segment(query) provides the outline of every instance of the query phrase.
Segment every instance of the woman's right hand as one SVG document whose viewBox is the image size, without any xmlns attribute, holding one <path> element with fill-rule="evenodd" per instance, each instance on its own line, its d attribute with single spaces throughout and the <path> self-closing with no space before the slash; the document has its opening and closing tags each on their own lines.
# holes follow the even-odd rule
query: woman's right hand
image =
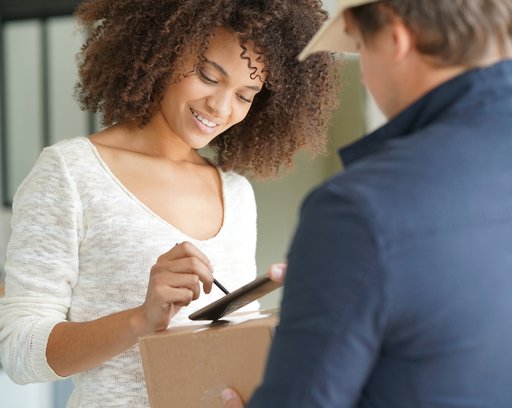
<svg viewBox="0 0 512 408">
<path fill-rule="evenodd" d="M 175 246 L 169 251 L 161 255 L 151 269 L 147 293 L 145 301 L 139 308 L 143 334 L 148 334 L 166 329 L 171 319 L 180 309 L 199 297 L 202 285 L 205 293 L 210 293 L 213 282 L 213 269 L 208 258 L 195 246 L 187 241 Z"/>
<path fill-rule="evenodd" d="M 145 302 L 141 306 L 112 314 L 95 320 L 84 322 L 63 322 L 56 324 L 49 336 L 46 352 L 46 357 L 49 365 L 58 375 L 67 376 L 93 368 L 123 352 L 137 342 L 138 337 L 166 329 L 171 319 L 181 308 L 199 297 L 202 283 L 204 293 L 210 293 L 213 281 L 212 268 L 208 259 L 200 250 L 190 243 L 183 242 L 160 256 L 151 270 Z"/>
</svg>

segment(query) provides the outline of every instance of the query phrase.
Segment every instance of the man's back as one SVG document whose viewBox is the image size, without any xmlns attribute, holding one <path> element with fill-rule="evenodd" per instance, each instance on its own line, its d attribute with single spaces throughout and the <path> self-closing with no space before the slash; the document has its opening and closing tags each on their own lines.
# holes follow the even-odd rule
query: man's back
<svg viewBox="0 0 512 408">
<path fill-rule="evenodd" d="M 509 380 L 512 369 L 512 326 L 508 321 L 512 313 L 512 117 L 512 62 L 504 62 L 490 68 L 469 73 L 447 83 L 420 100 L 375 134 L 341 152 L 348 169 L 311 194 L 303 206 L 301 222 L 289 254 L 289 269 L 282 308 L 282 323 L 278 329 L 263 388 L 255 395 L 255 407 L 280 400 L 280 395 L 287 395 L 280 407 L 341 407 L 388 408 L 451 407 L 512 408 L 512 390 Z M 314 240 L 320 234 L 323 241 Z"/>
<path fill-rule="evenodd" d="M 508 323 L 512 310 L 512 83 L 505 89 L 501 71 L 508 71 L 509 82 L 512 77 L 512 62 L 472 74 L 471 91 L 463 88 L 469 81 L 456 86 L 462 93 L 442 115 L 419 129 L 416 135 L 393 141 L 379 153 L 355 166 L 345 176 L 355 179 L 355 187 L 361 195 L 372 213 L 372 226 L 378 240 L 383 289 L 386 297 L 385 328 L 380 355 L 369 379 L 361 403 L 363 407 L 512 407 L 512 390 L 509 383 L 512 370 L 512 325 Z M 492 78 L 501 78 L 499 87 Z M 449 93 L 455 84 L 448 84 Z M 436 103 L 444 96 L 438 95 Z"/>
</svg>

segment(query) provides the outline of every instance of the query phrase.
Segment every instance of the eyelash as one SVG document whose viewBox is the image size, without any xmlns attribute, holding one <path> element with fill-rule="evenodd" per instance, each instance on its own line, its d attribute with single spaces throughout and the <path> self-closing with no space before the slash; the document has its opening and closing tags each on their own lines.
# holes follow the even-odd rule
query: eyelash
<svg viewBox="0 0 512 408">
<path fill-rule="evenodd" d="M 218 82 L 210 78 L 200 69 L 198 71 L 200 77 L 206 82 L 212 84 L 218 84 Z"/>
<path fill-rule="evenodd" d="M 205 83 L 214 85 L 219 83 L 209 77 L 200 69 L 198 69 L 198 72 L 200 77 Z M 252 101 L 237 94 L 238 99 L 242 102 L 245 103 L 252 103 Z"/>
</svg>

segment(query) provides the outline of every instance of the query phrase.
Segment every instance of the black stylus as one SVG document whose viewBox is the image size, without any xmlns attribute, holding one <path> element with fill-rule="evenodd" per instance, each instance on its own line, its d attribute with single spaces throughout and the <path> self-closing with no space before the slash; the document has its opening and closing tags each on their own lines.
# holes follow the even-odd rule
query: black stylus
<svg viewBox="0 0 512 408">
<path fill-rule="evenodd" d="M 228 293 L 229 295 L 229 291 L 221 284 L 214 278 L 214 284 L 222 291 L 227 295 Z"/>
</svg>

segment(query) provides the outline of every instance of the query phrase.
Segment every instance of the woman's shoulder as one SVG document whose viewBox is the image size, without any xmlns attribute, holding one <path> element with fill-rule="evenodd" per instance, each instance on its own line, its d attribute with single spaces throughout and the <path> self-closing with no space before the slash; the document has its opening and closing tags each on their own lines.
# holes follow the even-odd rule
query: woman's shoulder
<svg viewBox="0 0 512 408">
<path fill-rule="evenodd" d="M 42 149 L 37 160 L 22 184 L 38 183 L 42 180 L 53 180 L 56 182 L 59 180 L 75 181 L 79 178 L 89 177 L 98 170 L 97 162 L 91 142 L 85 137 L 75 137 L 57 142 Z"/>
<path fill-rule="evenodd" d="M 49 146 L 43 148 L 39 154 L 38 158 L 32 169 L 32 172 L 39 170 L 49 169 L 51 172 L 53 167 L 60 167 L 67 164 L 69 162 L 74 163 L 78 158 L 82 158 L 87 141 L 84 137 L 77 137 L 76 138 L 68 139 L 57 142 Z"/>
<path fill-rule="evenodd" d="M 221 173 L 223 181 L 223 194 L 226 201 L 226 206 L 232 210 L 242 214 L 255 213 L 256 209 L 256 200 L 253 188 L 251 184 L 247 178 L 233 171 L 225 171 L 219 170 Z M 233 206 L 229 204 L 233 202 Z"/>
<path fill-rule="evenodd" d="M 236 172 L 231 170 L 227 171 L 223 171 L 222 169 L 218 169 L 222 177 L 224 186 L 225 189 L 236 190 L 240 189 L 248 191 L 253 192 L 252 186 L 248 179 L 244 176 Z"/>
<path fill-rule="evenodd" d="M 94 159 L 94 151 L 92 143 L 88 139 L 87 137 L 80 136 L 62 140 L 44 148 L 41 154 L 40 160 L 44 160 L 46 158 L 53 158 L 57 157 L 68 167 L 86 167 L 91 165 L 90 161 Z"/>
<path fill-rule="evenodd" d="M 90 142 L 87 137 L 79 136 L 59 141 L 45 148 L 44 150 L 57 151 L 64 155 L 77 153 L 81 154 L 86 150 L 90 150 Z"/>
<path fill-rule="evenodd" d="M 18 187 L 15 196 L 15 202 L 20 203 L 26 201 L 32 203 L 32 198 L 44 196 L 47 191 L 57 192 L 66 190 L 73 181 L 71 176 L 77 173 L 76 169 L 81 166 L 88 166 L 87 160 L 85 160 L 84 147 L 86 147 L 88 142 L 85 138 L 71 138 L 73 139 L 63 140 L 44 148 L 41 152 L 36 162 L 26 177 Z M 84 169 L 80 170 L 85 173 Z"/>
<path fill-rule="evenodd" d="M 91 149 L 89 148 L 90 143 L 86 137 L 72 137 L 74 138 L 65 139 L 61 140 L 43 148 L 41 154 L 42 157 L 50 156 L 51 157 L 56 155 L 61 156 L 66 162 L 69 156 L 74 159 L 77 156 L 83 156 L 86 151 Z"/>
</svg>

